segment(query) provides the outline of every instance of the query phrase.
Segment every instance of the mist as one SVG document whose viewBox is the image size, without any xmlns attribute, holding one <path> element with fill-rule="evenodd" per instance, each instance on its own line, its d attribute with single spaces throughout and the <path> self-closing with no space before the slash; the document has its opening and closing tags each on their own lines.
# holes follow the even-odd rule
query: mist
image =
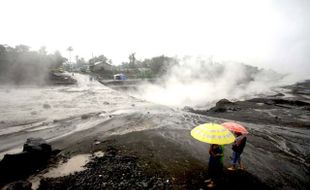
<svg viewBox="0 0 310 190">
<path fill-rule="evenodd" d="M 49 75 L 53 69 L 60 67 L 66 59 L 58 52 L 54 52 L 53 54 L 48 54 L 43 46 L 39 51 L 35 51 L 31 50 L 29 46 L 24 45 L 20 45 L 13 47 L 8 46 L 0 44 L 0 84 L 15 85 L 43 85 L 49 83 Z"/>
<path fill-rule="evenodd" d="M 296 82 L 290 75 L 278 73 L 272 70 L 268 70 L 236 62 L 214 62 L 211 60 L 199 57 L 187 57 L 179 60 L 179 64 L 174 65 L 164 77 L 153 84 L 147 83 L 139 87 L 137 92 L 133 93 L 146 100 L 164 105 L 180 107 L 188 106 L 201 107 L 210 107 L 217 101 L 224 98 L 231 100 L 242 100 L 247 98 L 254 97 L 264 94 L 274 94 L 275 87 Z"/>
<path fill-rule="evenodd" d="M 181 57 L 185 55 L 190 55 L 194 57 L 200 55 L 208 56 L 213 55 L 217 60 L 216 64 L 194 58 L 180 61 L 180 65 L 172 68 L 159 85 L 152 84 L 143 86 L 138 94 L 148 100 L 168 105 L 179 105 L 183 103 L 190 105 L 199 105 L 215 101 L 220 98 L 234 98 L 238 99 L 248 96 L 270 91 L 275 86 L 291 83 L 305 79 L 310 75 L 310 42 L 309 38 L 310 28 L 310 0 L 285 0 L 281 1 L 273 0 L 247 1 L 243 0 L 229 1 L 178 1 L 174 0 L 168 1 L 159 0 L 148 2 L 139 0 L 127 1 L 94 1 L 90 3 L 83 1 L 65 1 L 56 0 L 48 3 L 35 1 L 19 2 L 13 0 L 4 2 L 0 14 L 4 18 L 10 15 L 10 19 L 3 20 L 2 27 L 9 30 L 1 30 L 0 43 L 7 44 L 12 46 L 23 43 L 35 48 L 46 46 L 52 52 L 59 49 L 62 54 L 69 57 L 68 46 L 72 46 L 74 50 L 71 56 L 78 55 L 86 59 L 103 54 L 112 59 L 114 65 L 120 65 L 128 59 L 128 55 L 135 52 L 139 60 L 159 55 L 174 56 Z M 249 74 L 245 66 L 239 63 L 243 63 L 260 68 L 253 74 Z M 270 69 L 285 76 L 277 78 Z M 13 9 L 19 14 L 11 14 Z M 23 33 L 20 28 L 28 28 Z M 251 81 L 246 79 L 250 75 Z"/>
</svg>

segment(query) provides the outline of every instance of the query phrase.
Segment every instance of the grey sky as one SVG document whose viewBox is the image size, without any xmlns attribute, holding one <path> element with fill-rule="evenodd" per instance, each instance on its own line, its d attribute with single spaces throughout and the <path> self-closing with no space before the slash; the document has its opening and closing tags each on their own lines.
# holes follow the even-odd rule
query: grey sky
<svg viewBox="0 0 310 190">
<path fill-rule="evenodd" d="M 309 60 L 310 54 L 309 23 L 310 1 L 306 0 L 247 0 L 227 1 L 221 0 L 217 1 L 199 0 L 186 1 L 178 0 L 156 0 L 152 1 L 138 0 L 120 0 L 102 1 L 90 0 L 86 1 L 72 0 L 55 0 L 51 1 L 43 0 L 1 0 L 1 7 L 0 16 L 1 20 L 0 43 L 10 45 L 25 44 L 37 49 L 42 46 L 47 46 L 49 51 L 59 50 L 67 57 L 66 47 L 71 46 L 75 49 L 74 53 L 86 58 L 103 53 L 118 64 L 122 61 L 126 61 L 129 53 L 135 52 L 139 59 L 163 54 L 171 56 L 197 55 L 212 56 L 217 60 L 226 60 L 237 61 L 280 70 L 284 72 L 292 72 L 305 76 L 310 74 L 310 67 Z"/>
</svg>

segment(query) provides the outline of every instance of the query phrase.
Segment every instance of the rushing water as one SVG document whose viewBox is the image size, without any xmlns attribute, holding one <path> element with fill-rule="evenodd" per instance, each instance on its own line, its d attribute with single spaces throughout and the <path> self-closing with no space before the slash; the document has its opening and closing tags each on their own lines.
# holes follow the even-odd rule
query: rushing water
<svg viewBox="0 0 310 190">
<path fill-rule="evenodd" d="M 32 87 L 23 87 L 17 88 L 0 86 L 0 152 L 1 156 L 9 152 L 18 152 L 27 138 L 32 137 L 41 137 L 50 142 L 66 139 L 65 137 L 94 128 L 105 132 L 104 135 L 121 134 L 152 129 L 156 129 L 155 132 L 174 143 L 198 159 L 206 161 L 208 155 L 206 145 L 191 138 L 188 132 L 196 125 L 206 122 L 216 122 L 220 123 L 226 120 L 188 113 L 180 110 L 146 102 L 111 89 L 95 81 L 90 81 L 88 76 L 75 74 L 78 84 L 74 86 Z M 291 188 L 304 189 L 305 184 L 309 184 L 310 129 L 294 128 L 270 125 L 260 125 L 248 123 L 241 123 L 249 129 L 250 133 L 243 157 L 248 171 L 269 184 L 274 184 L 279 188 Z M 225 155 L 231 154 L 230 148 L 225 148 Z M 229 164 L 228 156 L 225 162 Z"/>
<path fill-rule="evenodd" d="M 83 130 L 93 127 L 114 115 L 122 114 L 120 110 L 128 111 L 133 108 L 137 108 L 146 104 L 145 102 L 136 99 L 125 95 L 102 85 L 96 81 L 90 81 L 88 76 L 76 74 L 75 77 L 78 81 L 78 85 L 72 86 L 34 87 L 16 87 L 0 86 L 0 151 L 2 157 L 4 152 L 21 150 L 16 148 L 23 144 L 26 138 L 31 137 L 41 137 L 49 141 Z M 85 119 L 93 116 L 99 116 L 95 119 Z"/>
</svg>

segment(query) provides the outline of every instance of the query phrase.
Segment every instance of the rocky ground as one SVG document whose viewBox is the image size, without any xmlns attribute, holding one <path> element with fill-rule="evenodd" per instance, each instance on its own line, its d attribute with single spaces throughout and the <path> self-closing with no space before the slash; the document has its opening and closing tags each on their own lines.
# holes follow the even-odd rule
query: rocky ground
<svg viewBox="0 0 310 190">
<path fill-rule="evenodd" d="M 71 77 L 73 76 L 75 75 L 73 74 L 72 73 L 70 77 L 70 74 L 69 73 L 51 72 L 50 72 L 47 78 L 47 83 L 50 85 L 70 85 L 75 84 L 78 82 L 73 78 Z"/>
<path fill-rule="evenodd" d="M 106 151 L 104 156 L 99 158 L 94 158 L 91 162 L 86 165 L 87 169 L 84 171 L 71 175 L 58 178 L 49 178 L 41 180 L 41 184 L 39 188 L 43 190 L 48 189 L 117 189 L 170 189 L 171 185 L 168 179 L 165 179 L 163 174 L 160 174 L 161 171 L 146 172 L 144 163 L 139 161 L 137 156 L 129 155 L 124 155 L 118 150 L 112 147 L 108 147 Z"/>
<path fill-rule="evenodd" d="M 246 122 L 264 124 L 269 124 L 282 126 L 299 127 L 304 127 L 308 129 L 310 126 L 310 90 L 309 92 L 310 84 L 310 80 L 290 86 L 285 87 L 291 91 L 287 92 L 289 96 L 288 97 L 281 93 L 278 93 L 272 96 L 249 99 L 250 100 L 232 102 L 226 99 L 223 99 L 216 103 L 215 107 L 208 110 L 197 110 L 190 107 L 185 107 L 185 110 L 194 113 L 211 116 Z"/>
<path fill-rule="evenodd" d="M 268 124 L 285 126 L 298 127 L 310 127 L 310 103 L 304 102 L 305 101 L 283 99 L 283 98 L 268 97 L 266 98 L 254 98 L 249 100 L 232 102 L 226 99 L 221 100 L 215 104 L 216 106 L 208 110 L 196 110 L 189 107 L 185 107 L 185 110 L 194 113 L 206 115 L 215 117 L 219 117 L 239 121 L 249 122 L 251 123 Z"/>
<path fill-rule="evenodd" d="M 188 107 L 186 111 L 152 104 L 110 89 L 98 83 L 90 82 L 88 77 L 78 76 L 78 85 L 73 87 L 59 87 L 51 89 L 26 89 L 27 93 L 22 90 L 0 91 L 1 99 L 6 98 L 11 101 L 0 101 L 1 110 L 5 117 L 0 124 L 0 154 L 8 153 L 22 145 L 27 137 L 42 137 L 50 143 L 52 147 L 61 151 L 45 170 L 51 169 L 61 160 L 66 160 L 76 155 L 85 154 L 93 154 L 99 150 L 105 153 L 103 157 L 93 158 L 86 166 L 86 170 L 62 177 L 43 177 L 38 189 L 208 189 L 205 181 L 208 177 L 208 151 L 209 145 L 193 139 L 190 135 L 190 130 L 199 124 L 209 122 L 219 123 L 234 120 L 247 127 L 249 133 L 247 145 L 243 154 L 243 161 L 246 167 L 245 171 L 241 170 L 230 172 L 225 169 L 222 177 L 217 183 L 216 189 L 309 189 L 310 143 L 309 116 L 307 96 L 303 95 L 303 99 L 295 99 L 280 95 L 236 103 L 223 100 L 218 103 L 216 107 L 209 110 L 197 110 Z M 225 156 L 224 163 L 225 168 L 230 166 L 231 147 L 227 145 L 224 152 Z M 33 111 L 38 112 L 32 116 L 34 120 L 30 123 L 24 121 L 25 115 L 30 116 Z M 15 95 L 21 102 L 12 101 L 7 94 Z M 23 98 L 26 94 L 31 95 L 26 103 Z M 44 170 L 40 170 L 33 173 L 36 175 Z M 45 103 L 51 107 L 44 108 Z M 16 108 L 23 109 L 17 113 Z M 19 179 L 28 180 L 24 176 Z"/>
<path fill-rule="evenodd" d="M 55 178 L 47 178 L 42 180 L 39 189 L 132 189 L 206 189 L 208 184 L 204 181 L 208 178 L 207 165 L 201 162 L 177 147 L 172 143 L 150 131 L 143 132 L 134 132 L 127 135 L 112 137 L 98 145 L 95 149 L 104 151 L 105 155 L 100 158 L 94 158 L 91 162 L 86 165 L 86 170 L 78 173 L 63 177 Z M 263 183 L 257 178 L 246 171 L 240 170 L 232 172 L 225 169 L 222 178 L 217 181 L 217 185 L 211 189 L 271 189 Z M 138 138 L 148 137 L 152 139 L 153 145 L 149 146 L 146 141 L 142 142 Z"/>
</svg>

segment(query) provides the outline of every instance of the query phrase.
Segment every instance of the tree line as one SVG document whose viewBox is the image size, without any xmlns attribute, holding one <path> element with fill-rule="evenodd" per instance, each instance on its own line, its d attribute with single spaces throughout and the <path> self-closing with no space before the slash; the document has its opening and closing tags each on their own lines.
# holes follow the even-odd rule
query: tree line
<svg viewBox="0 0 310 190">
<path fill-rule="evenodd" d="M 76 63 L 72 65 L 70 64 L 65 65 L 66 70 L 70 70 L 69 65 L 77 68 L 76 70 L 83 72 L 87 72 L 86 69 L 87 65 L 89 68 L 89 72 L 95 74 L 100 77 L 109 79 L 113 78 L 113 74 L 122 73 L 126 75 L 130 78 L 155 78 L 160 77 L 167 73 L 172 66 L 178 64 L 177 58 L 174 58 L 162 55 L 142 60 L 137 59 L 135 53 L 133 53 L 128 56 L 128 61 L 124 61 L 119 65 L 113 65 L 112 60 L 102 54 L 98 56 L 95 56 L 87 61 L 82 58 L 76 57 Z M 94 66 L 99 63 L 106 65 L 106 68 L 103 67 L 97 68 Z"/>
<path fill-rule="evenodd" d="M 38 51 L 31 50 L 30 46 L 22 45 L 18 45 L 14 47 L 6 45 L 0 44 L 0 83 L 15 84 L 43 84 L 48 82 L 50 74 L 60 68 L 64 68 L 65 70 L 72 71 L 72 66 L 82 68 L 86 68 L 85 65 L 91 66 L 98 62 L 103 62 L 112 65 L 113 70 L 98 70 L 96 74 L 104 77 L 113 78 L 113 74 L 119 73 L 123 73 L 127 75 L 131 78 L 152 78 L 159 77 L 167 73 L 172 66 L 178 63 L 175 58 L 164 56 L 164 55 L 142 60 L 137 59 L 135 53 L 130 54 L 126 63 L 126 61 L 119 65 L 113 65 L 112 60 L 103 55 L 96 56 L 87 61 L 77 56 L 75 58 L 75 64 L 69 63 L 67 59 L 62 56 L 59 51 L 52 53 L 47 53 L 46 48 L 42 46 Z M 69 51 L 73 51 L 72 47 Z M 66 62 L 69 64 L 64 64 Z"/>
<path fill-rule="evenodd" d="M 126 74 L 130 78 L 155 78 L 160 77 L 167 73 L 172 66 L 178 64 L 178 63 L 177 59 L 163 55 L 150 58 L 142 60 L 137 59 L 135 53 L 133 53 L 129 55 L 128 60 L 119 65 L 113 65 L 111 59 L 109 59 L 103 55 L 98 56 L 93 58 L 89 60 L 89 64 L 92 65 L 96 62 L 100 61 L 101 62 L 112 65 L 112 69 L 113 70 L 104 70 L 104 69 L 97 71 L 92 70 L 90 71 L 95 72 L 105 78 L 111 78 L 113 74 L 120 73 Z"/>
<path fill-rule="evenodd" d="M 11 47 L 7 45 L 0 45 L 0 83 L 21 84 L 41 84 L 45 83 L 48 78 L 50 71 L 59 67 L 63 65 L 63 64 L 67 59 L 62 56 L 59 51 L 57 51 L 51 54 L 48 54 L 45 47 L 43 47 L 36 51 L 31 50 L 29 46 L 23 45 L 18 45 L 14 47 Z"/>
</svg>

